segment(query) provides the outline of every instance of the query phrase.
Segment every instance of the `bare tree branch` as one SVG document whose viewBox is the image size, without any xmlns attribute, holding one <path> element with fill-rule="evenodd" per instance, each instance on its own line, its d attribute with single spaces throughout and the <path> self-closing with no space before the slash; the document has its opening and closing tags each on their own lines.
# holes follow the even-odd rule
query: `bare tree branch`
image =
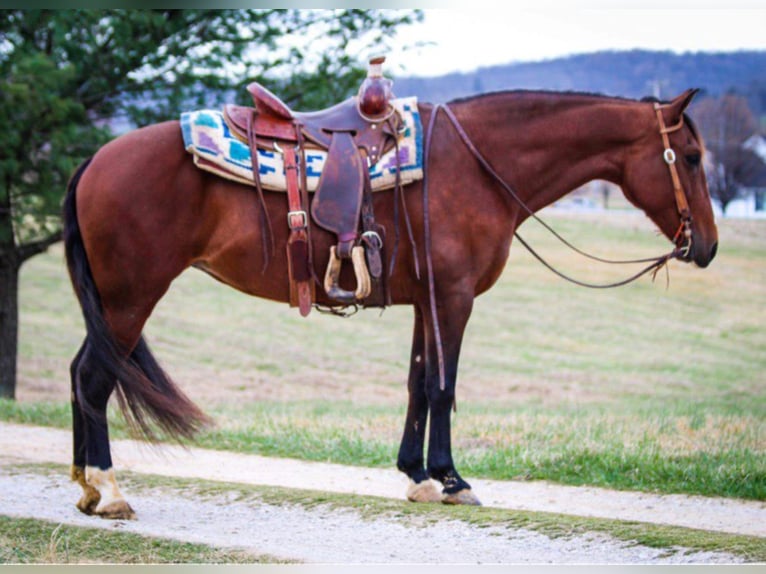
<svg viewBox="0 0 766 574">
<path fill-rule="evenodd" d="M 44 238 L 21 245 L 17 248 L 17 252 L 19 260 L 19 264 L 34 256 L 44 252 L 52 245 L 62 240 L 63 236 L 62 231 L 59 230 Z"/>
</svg>

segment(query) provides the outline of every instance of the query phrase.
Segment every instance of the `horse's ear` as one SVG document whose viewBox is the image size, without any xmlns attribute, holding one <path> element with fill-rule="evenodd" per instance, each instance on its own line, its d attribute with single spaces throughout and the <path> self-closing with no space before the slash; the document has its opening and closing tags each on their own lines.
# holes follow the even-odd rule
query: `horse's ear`
<svg viewBox="0 0 766 574">
<path fill-rule="evenodd" d="M 671 101 L 668 107 L 671 112 L 671 116 L 676 119 L 680 119 L 681 114 L 687 109 L 694 97 L 700 90 L 697 88 L 693 88 L 685 91 Z"/>
<path fill-rule="evenodd" d="M 690 104 L 695 95 L 698 93 L 699 89 L 688 89 L 668 103 L 661 105 L 662 113 L 666 126 L 673 126 L 677 125 L 681 122 L 683 113 Z"/>
</svg>

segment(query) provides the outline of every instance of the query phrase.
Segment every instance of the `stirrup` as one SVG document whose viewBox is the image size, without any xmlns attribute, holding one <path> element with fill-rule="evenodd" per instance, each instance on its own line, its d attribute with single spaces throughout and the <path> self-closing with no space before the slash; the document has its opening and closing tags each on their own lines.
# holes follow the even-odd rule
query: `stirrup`
<svg viewBox="0 0 766 574">
<path fill-rule="evenodd" d="M 345 304 L 354 304 L 369 296 L 371 289 L 371 280 L 366 266 L 363 246 L 359 245 L 352 248 L 351 257 L 356 277 L 357 285 L 356 290 L 352 292 L 341 288 L 338 284 L 342 261 L 337 255 L 337 250 L 334 244 L 330 249 L 330 257 L 324 280 L 324 287 L 327 294 L 330 298 Z"/>
</svg>

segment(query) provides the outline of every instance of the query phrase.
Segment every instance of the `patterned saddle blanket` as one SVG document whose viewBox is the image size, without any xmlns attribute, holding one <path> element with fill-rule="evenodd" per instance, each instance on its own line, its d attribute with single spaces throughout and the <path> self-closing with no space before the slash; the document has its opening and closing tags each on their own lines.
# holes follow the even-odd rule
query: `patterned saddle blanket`
<svg viewBox="0 0 766 574">
<path fill-rule="evenodd" d="M 251 153 L 248 145 L 231 134 L 221 111 L 208 109 L 182 113 L 181 126 L 185 148 L 193 157 L 195 163 L 199 168 L 236 182 L 254 186 Z M 391 102 L 401 114 L 404 125 L 399 143 L 399 169 L 401 185 L 405 185 L 421 179 L 423 175 L 423 131 L 415 97 L 395 99 Z M 267 190 L 286 192 L 287 186 L 282 153 L 258 148 L 259 175 L 262 187 Z M 371 190 L 377 191 L 394 187 L 396 182 L 397 161 L 396 150 L 392 149 L 370 168 Z M 307 188 L 309 192 L 316 190 L 327 155 L 327 151 L 306 149 Z"/>
</svg>

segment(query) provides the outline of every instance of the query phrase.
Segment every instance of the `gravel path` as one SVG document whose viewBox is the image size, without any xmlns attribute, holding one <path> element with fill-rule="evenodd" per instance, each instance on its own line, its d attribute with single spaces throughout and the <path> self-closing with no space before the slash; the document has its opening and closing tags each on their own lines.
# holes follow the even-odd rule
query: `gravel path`
<svg viewBox="0 0 766 574">
<path fill-rule="evenodd" d="M 65 476 L 45 476 L 31 473 L 17 474 L 0 464 L 0 514 L 120 530 L 226 547 L 313 563 L 611 563 L 706 563 L 735 563 L 742 560 L 724 553 L 678 552 L 644 547 L 596 534 L 553 539 L 534 531 L 496 527 L 480 528 L 458 521 L 413 526 L 391 518 L 363 519 L 355 512 L 228 500 L 224 497 L 201 501 L 173 492 L 160 495 L 125 493 L 140 520 L 112 522 L 82 515 L 74 507 L 80 489 Z M 585 488 L 562 487 L 538 482 L 527 483 L 473 480 L 473 487 L 486 506 L 643 521 L 766 537 L 766 507 L 765 503 L 680 496 L 660 496 Z M 167 447 L 156 449 L 135 441 L 113 441 L 115 467 L 119 470 L 222 481 L 270 485 L 402 498 L 407 480 L 396 471 L 357 468 L 194 449 Z M 22 462 L 70 463 L 71 436 L 68 431 L 0 423 L 0 459 L 7 463 Z"/>
<path fill-rule="evenodd" d="M 729 564 L 742 561 L 735 557 L 722 553 L 680 551 L 673 553 L 614 540 L 602 535 L 595 535 L 553 538 L 528 530 L 493 527 L 478 528 L 459 521 L 449 521 L 423 526 L 408 526 L 392 519 L 363 520 L 356 512 L 271 505 L 255 502 L 241 503 L 220 499 L 203 501 L 165 493 L 161 496 L 131 495 L 131 504 L 141 513 L 138 521 L 108 521 L 83 515 L 70 502 L 78 496 L 78 488 L 64 477 L 49 477 L 27 473 L 8 475 L 0 467 L 0 492 L 15 494 L 0 502 L 0 514 L 35 518 L 81 526 L 98 527 L 246 551 L 310 563 L 347 564 L 351 563 L 506 564 L 512 563 L 557 564 Z"/>
</svg>

